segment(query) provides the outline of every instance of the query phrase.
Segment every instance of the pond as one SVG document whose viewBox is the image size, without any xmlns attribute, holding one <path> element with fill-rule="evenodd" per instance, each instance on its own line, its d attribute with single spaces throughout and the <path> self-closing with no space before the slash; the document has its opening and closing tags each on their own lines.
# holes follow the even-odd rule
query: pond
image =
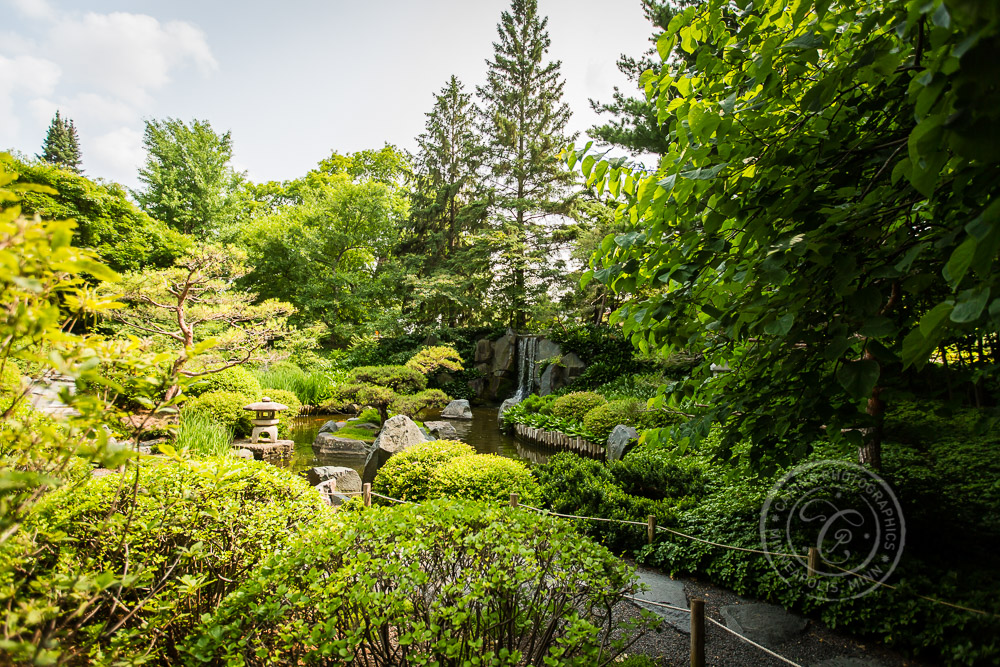
<svg viewBox="0 0 1000 667">
<path fill-rule="evenodd" d="M 478 453 L 498 455 L 525 461 L 530 464 L 545 462 L 554 452 L 524 443 L 512 436 L 501 433 L 497 425 L 498 408 L 477 407 L 473 411 L 473 420 L 446 420 L 454 425 L 460 440 L 472 445 Z M 353 468 L 360 472 L 364 469 L 365 457 L 339 454 L 316 454 L 311 447 L 322 425 L 329 420 L 345 420 L 352 415 L 324 415 L 296 418 L 290 437 L 295 443 L 295 450 L 288 466 L 293 473 L 300 473 L 316 466 L 343 466 Z M 436 415 L 425 419 L 436 420 Z"/>
</svg>

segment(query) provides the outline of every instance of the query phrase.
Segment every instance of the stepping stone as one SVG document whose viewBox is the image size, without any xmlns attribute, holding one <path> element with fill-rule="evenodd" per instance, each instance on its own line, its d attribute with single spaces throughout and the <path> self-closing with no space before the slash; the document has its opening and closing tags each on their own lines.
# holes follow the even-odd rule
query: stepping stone
<svg viewBox="0 0 1000 667">
<path fill-rule="evenodd" d="M 657 602 L 685 609 L 689 608 L 683 582 L 671 578 L 654 570 L 642 568 L 637 568 L 637 573 L 640 583 L 645 584 L 650 590 L 638 593 L 635 597 L 653 602 Z M 650 604 L 632 601 L 637 605 L 655 613 L 664 619 L 666 623 L 682 633 L 690 634 L 690 614 Z"/>
<path fill-rule="evenodd" d="M 749 603 L 745 604 L 721 606 L 719 610 L 728 628 L 760 644 L 773 648 L 801 634 L 807 628 L 808 620 L 790 613 L 779 606 L 762 603 Z"/>
<path fill-rule="evenodd" d="M 882 663 L 874 660 L 851 657 L 834 657 L 836 658 L 827 659 L 817 663 L 813 663 L 811 667 L 883 667 Z"/>
</svg>

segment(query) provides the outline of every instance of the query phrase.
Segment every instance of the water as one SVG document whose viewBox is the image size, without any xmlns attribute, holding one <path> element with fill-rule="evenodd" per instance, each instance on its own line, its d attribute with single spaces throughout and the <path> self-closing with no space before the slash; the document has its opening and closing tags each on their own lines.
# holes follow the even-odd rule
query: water
<svg viewBox="0 0 1000 667">
<path fill-rule="evenodd" d="M 553 452 L 523 443 L 511 435 L 502 434 L 497 425 L 498 408 L 477 407 L 472 409 L 473 420 L 448 420 L 456 429 L 459 439 L 473 446 L 477 453 L 494 454 L 524 461 L 530 464 L 544 463 Z M 350 467 L 362 473 L 366 457 L 340 454 L 315 454 L 312 446 L 321 426 L 328 420 L 346 420 L 350 415 L 301 416 L 296 419 L 290 436 L 295 443 L 293 456 L 288 466 L 293 473 L 301 473 L 313 467 L 326 465 Z M 437 420 L 435 415 L 424 417 L 425 420 Z"/>
<path fill-rule="evenodd" d="M 519 367 L 518 378 L 518 388 L 513 398 L 519 401 L 524 400 L 532 393 L 538 342 L 538 337 L 519 337 L 517 355 Z"/>
</svg>

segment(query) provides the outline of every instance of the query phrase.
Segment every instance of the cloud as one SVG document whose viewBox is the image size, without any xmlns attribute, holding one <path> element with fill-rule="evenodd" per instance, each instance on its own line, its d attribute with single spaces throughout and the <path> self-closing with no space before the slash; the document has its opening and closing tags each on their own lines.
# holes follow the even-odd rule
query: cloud
<svg viewBox="0 0 1000 667">
<path fill-rule="evenodd" d="M 11 59 L 0 54 L 0 127 L 6 133 L 16 136 L 21 125 L 19 110 L 31 104 L 38 99 L 53 93 L 61 77 L 61 71 L 58 65 L 48 60 L 29 56 L 17 56 Z"/>
<path fill-rule="evenodd" d="M 9 2 L 18 12 L 27 17 L 33 19 L 51 20 L 55 15 L 55 11 L 46 0 L 9 0 Z"/>
<path fill-rule="evenodd" d="M 103 173 L 126 174 L 135 174 L 143 163 L 145 155 L 142 145 L 142 133 L 129 127 L 121 127 L 91 139 L 88 145 L 81 147 L 85 149 L 84 156 L 87 161 L 100 166 Z"/>
</svg>

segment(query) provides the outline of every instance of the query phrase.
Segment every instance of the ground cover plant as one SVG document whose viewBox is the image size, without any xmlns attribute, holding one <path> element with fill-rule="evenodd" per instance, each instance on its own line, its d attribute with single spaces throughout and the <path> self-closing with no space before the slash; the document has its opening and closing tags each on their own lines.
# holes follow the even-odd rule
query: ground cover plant
<svg viewBox="0 0 1000 667">
<path fill-rule="evenodd" d="M 388 667 L 426 664 L 461 665 L 475 661 L 502 666 L 550 664 L 590 666 L 611 664 L 630 641 L 612 639 L 616 626 L 611 610 L 623 597 L 637 590 L 631 570 L 606 550 L 577 535 L 562 521 L 516 509 L 442 500 L 415 506 L 365 509 L 353 514 L 342 513 L 299 541 L 287 554 L 271 559 L 246 584 L 227 598 L 193 635 L 185 650 L 195 661 L 252 665 L 306 665 L 353 661 Z M 628 628 L 627 638 L 651 624 L 644 619 Z"/>
</svg>

